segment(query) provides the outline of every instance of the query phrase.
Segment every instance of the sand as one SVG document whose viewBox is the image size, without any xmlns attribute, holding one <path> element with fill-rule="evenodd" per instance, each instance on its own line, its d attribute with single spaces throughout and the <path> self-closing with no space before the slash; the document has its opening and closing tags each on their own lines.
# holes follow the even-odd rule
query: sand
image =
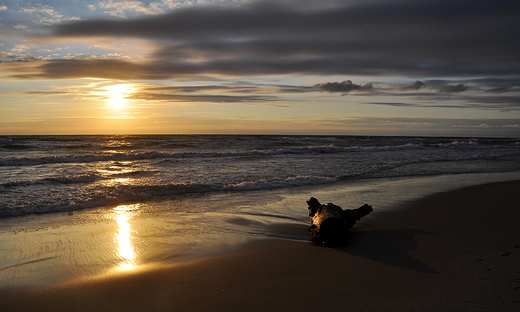
<svg viewBox="0 0 520 312">
<path fill-rule="evenodd" d="M 318 247 L 309 242 L 275 239 L 258 239 L 245 245 L 238 251 L 188 262 L 123 275 L 61 283 L 57 285 L 32 289 L 4 289 L 0 291 L 0 311 L 317 311 L 460 311 L 473 310 L 496 311 L 520 311 L 520 181 L 475 186 L 433 195 L 408 203 L 399 210 L 376 213 L 366 222 L 361 222 L 354 228 L 348 245 L 340 248 Z M 284 230 L 302 233 L 308 230 L 304 225 L 291 224 Z"/>
</svg>

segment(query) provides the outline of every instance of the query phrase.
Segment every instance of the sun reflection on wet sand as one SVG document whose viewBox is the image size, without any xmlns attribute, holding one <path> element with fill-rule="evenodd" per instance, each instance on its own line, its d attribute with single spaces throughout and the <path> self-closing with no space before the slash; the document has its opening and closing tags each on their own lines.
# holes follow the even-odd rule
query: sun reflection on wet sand
<svg viewBox="0 0 520 312">
<path fill-rule="evenodd" d="M 118 225 L 118 229 L 114 237 L 114 241 L 118 244 L 118 256 L 121 261 L 118 266 L 117 270 L 122 271 L 135 270 L 138 266 L 136 260 L 136 253 L 132 241 L 132 235 L 133 231 L 131 226 L 128 222 L 136 213 L 137 209 L 139 208 L 139 204 L 135 204 L 133 205 L 121 205 L 113 209 L 115 219 Z"/>
</svg>

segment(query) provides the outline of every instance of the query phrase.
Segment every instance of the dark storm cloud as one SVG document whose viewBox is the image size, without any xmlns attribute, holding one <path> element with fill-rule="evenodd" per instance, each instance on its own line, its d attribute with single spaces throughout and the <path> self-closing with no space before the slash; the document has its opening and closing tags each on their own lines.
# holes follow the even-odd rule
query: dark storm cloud
<svg viewBox="0 0 520 312">
<path fill-rule="evenodd" d="M 510 86 L 500 86 L 502 87 L 498 87 L 487 90 L 484 92 L 493 93 L 502 93 L 510 91 L 513 88 Z"/>
<path fill-rule="evenodd" d="M 315 89 L 316 88 L 323 92 L 336 93 L 334 92 L 347 93 L 355 90 L 370 91 L 374 88 L 373 87 L 370 83 L 363 85 L 353 84 L 351 80 L 345 80 L 347 81 L 339 82 L 331 82 L 323 84 L 319 84 L 315 85 Z"/>
<path fill-rule="evenodd" d="M 279 4 L 272 2 L 257 2 L 243 5 L 197 6 L 176 10 L 164 15 L 136 19 L 116 20 L 87 20 L 60 24 L 52 28 L 56 37 L 119 37 L 142 38 L 154 41 L 159 46 L 152 55 L 155 63 L 137 65 L 129 62 L 119 64 L 119 72 L 128 72 L 129 76 L 165 79 L 182 75 L 213 74 L 226 75 L 312 74 L 365 75 L 477 76 L 520 75 L 520 2 L 505 0 L 441 0 L 421 1 L 404 0 L 400 1 L 336 1 L 332 8 L 315 9 L 318 2 L 308 1 L 301 5 Z M 59 64 L 61 71 L 66 77 L 72 74 L 67 74 L 63 64 Z M 106 77 L 107 73 L 101 69 L 99 77 Z"/>
<path fill-rule="evenodd" d="M 425 87 L 426 85 L 426 84 L 420 81 L 416 81 L 412 84 L 401 88 L 399 89 L 407 91 L 410 90 L 418 90 Z"/>
<path fill-rule="evenodd" d="M 451 85 L 442 87 L 438 90 L 441 92 L 448 93 L 458 93 L 466 91 L 469 88 L 464 84 L 459 84 L 455 85 Z"/>
</svg>

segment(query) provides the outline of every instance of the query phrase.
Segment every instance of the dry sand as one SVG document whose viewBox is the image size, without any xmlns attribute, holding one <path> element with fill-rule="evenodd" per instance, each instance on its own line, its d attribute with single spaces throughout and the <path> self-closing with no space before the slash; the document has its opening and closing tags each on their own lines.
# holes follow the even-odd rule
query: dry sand
<svg viewBox="0 0 520 312">
<path fill-rule="evenodd" d="M 314 246 L 310 243 L 282 240 L 259 240 L 251 243 L 236 252 L 169 267 L 120 276 L 61 284 L 48 288 L 0 291 L 0 311 L 327 311 L 460 311 L 473 310 L 496 311 L 520 311 L 520 181 L 498 183 L 466 188 L 450 192 L 435 194 L 406 205 L 405 209 L 377 214 L 377 209 L 368 225 L 360 222 L 354 229 L 348 246 L 334 249 Z M 292 224 L 286 231 L 306 231 L 305 227 Z"/>
</svg>

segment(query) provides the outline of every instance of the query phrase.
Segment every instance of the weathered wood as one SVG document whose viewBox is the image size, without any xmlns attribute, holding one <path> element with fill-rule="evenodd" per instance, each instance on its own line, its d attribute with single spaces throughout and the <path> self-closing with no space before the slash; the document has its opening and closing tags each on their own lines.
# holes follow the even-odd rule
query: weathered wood
<svg viewBox="0 0 520 312">
<path fill-rule="evenodd" d="M 316 198 L 312 197 L 307 202 L 309 208 L 309 215 L 312 223 L 311 227 L 312 241 L 319 245 L 328 246 L 338 246 L 345 243 L 349 231 L 357 221 L 368 214 L 373 211 L 372 207 L 366 204 L 357 209 L 350 209 L 344 210 L 340 207 L 331 203 L 323 206 Z"/>
</svg>

